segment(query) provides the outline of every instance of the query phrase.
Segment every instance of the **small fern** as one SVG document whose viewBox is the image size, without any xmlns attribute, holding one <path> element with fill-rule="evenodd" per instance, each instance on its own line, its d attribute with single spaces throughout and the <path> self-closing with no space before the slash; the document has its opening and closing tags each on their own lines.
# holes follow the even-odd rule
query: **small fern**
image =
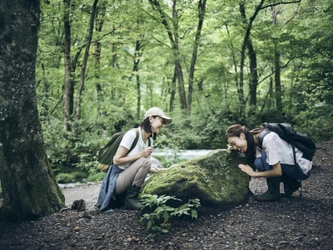
<svg viewBox="0 0 333 250">
<path fill-rule="evenodd" d="M 200 207 L 200 200 L 196 198 L 197 199 L 190 199 L 189 202 L 184 204 L 177 208 L 172 207 L 165 204 L 170 200 L 181 201 L 181 200 L 173 196 L 168 196 L 164 195 L 160 196 L 148 194 L 142 195 L 141 203 L 144 207 L 143 208 L 149 207 L 152 212 L 143 214 L 140 219 L 140 222 L 146 222 L 146 230 L 151 232 L 147 237 L 153 237 L 159 233 L 169 233 L 168 229 L 171 227 L 170 220 L 171 217 L 180 217 L 184 215 L 189 216 L 193 219 L 196 219 L 198 216 L 197 208 Z"/>
</svg>

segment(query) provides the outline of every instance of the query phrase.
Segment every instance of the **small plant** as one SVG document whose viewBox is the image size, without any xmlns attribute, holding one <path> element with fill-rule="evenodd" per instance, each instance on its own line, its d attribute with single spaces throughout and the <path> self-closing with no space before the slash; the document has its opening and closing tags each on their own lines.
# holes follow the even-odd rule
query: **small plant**
<svg viewBox="0 0 333 250">
<path fill-rule="evenodd" d="M 148 194 L 142 195 L 141 203 L 144 207 L 143 208 L 149 207 L 151 212 L 143 214 L 141 218 L 140 217 L 140 222 L 147 222 L 146 230 L 151 232 L 147 237 L 154 237 L 158 233 L 168 233 L 168 230 L 171 226 L 170 222 L 170 218 L 173 217 L 189 216 L 193 219 L 196 219 L 198 217 L 197 208 L 200 207 L 200 199 L 190 199 L 189 202 L 184 204 L 177 208 L 166 205 L 167 202 L 171 200 L 178 201 L 182 201 L 174 196 L 168 196 L 164 195 L 160 196 Z"/>
</svg>

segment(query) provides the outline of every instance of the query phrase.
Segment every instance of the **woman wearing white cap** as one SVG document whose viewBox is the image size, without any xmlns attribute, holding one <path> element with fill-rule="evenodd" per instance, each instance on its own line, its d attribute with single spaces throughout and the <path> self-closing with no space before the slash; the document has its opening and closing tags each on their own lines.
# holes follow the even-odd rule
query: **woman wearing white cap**
<svg viewBox="0 0 333 250">
<path fill-rule="evenodd" d="M 142 206 L 139 202 L 138 197 L 139 191 L 151 167 L 151 163 L 150 156 L 153 150 L 153 145 L 152 134 L 158 134 L 164 125 L 168 125 L 172 122 L 171 118 L 165 115 L 161 108 L 153 107 L 146 111 L 143 121 L 138 129 L 139 131 L 139 136 L 138 141 L 134 148 L 130 151 L 131 146 L 136 138 L 136 130 L 130 130 L 125 134 L 113 159 L 113 163 L 112 168 L 109 168 L 102 185 L 100 193 L 98 198 L 97 205 L 102 212 L 106 212 L 110 208 L 110 204 L 118 194 L 118 196 L 126 192 L 126 196 L 124 202 L 125 208 L 138 210 L 142 208 Z M 108 184 L 105 184 L 105 180 L 108 180 Z"/>
</svg>

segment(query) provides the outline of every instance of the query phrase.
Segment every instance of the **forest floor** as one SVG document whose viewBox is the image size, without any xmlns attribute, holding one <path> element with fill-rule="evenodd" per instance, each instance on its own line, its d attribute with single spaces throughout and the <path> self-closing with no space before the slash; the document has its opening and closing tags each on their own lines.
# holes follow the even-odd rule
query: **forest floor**
<svg viewBox="0 0 333 250">
<path fill-rule="evenodd" d="M 59 250 L 74 249 L 110 249 L 114 250 L 121 249 L 170 249 L 260 249 L 332 249 L 333 243 L 333 181 L 333 140 L 319 145 L 313 161 L 314 165 L 313 173 L 309 179 L 302 182 L 302 199 L 296 193 L 289 199 L 284 198 L 277 202 L 255 202 L 251 196 L 246 204 L 212 214 L 200 214 L 197 220 L 180 220 L 172 222 L 172 227 L 167 234 L 159 235 L 154 238 L 149 238 L 144 225 L 138 222 L 139 212 L 116 208 L 113 213 L 104 214 L 96 213 L 87 213 L 69 209 L 46 216 L 34 221 L 28 221 L 17 223 L 0 224 L 0 249 L 24 249 L 28 250 L 37 249 Z M 85 184 L 63 189 L 66 200 L 66 204 L 70 209 L 73 200 L 84 199 L 88 211 L 94 207 L 99 190 L 100 184 Z M 267 188 L 263 179 L 251 180 L 250 188 L 253 193 L 263 192 Z"/>
</svg>

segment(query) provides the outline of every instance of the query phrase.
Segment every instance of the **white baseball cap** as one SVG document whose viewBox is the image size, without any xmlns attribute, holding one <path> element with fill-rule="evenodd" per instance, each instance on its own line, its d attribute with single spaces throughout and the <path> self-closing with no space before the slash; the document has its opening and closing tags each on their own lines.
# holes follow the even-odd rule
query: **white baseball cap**
<svg viewBox="0 0 333 250">
<path fill-rule="evenodd" d="M 151 107 L 153 108 L 148 109 L 145 114 L 144 116 L 145 120 L 147 117 L 154 116 L 158 116 L 164 119 L 164 124 L 166 125 L 171 124 L 172 120 L 173 119 L 165 115 L 163 111 L 160 108 L 156 107 Z"/>
</svg>

